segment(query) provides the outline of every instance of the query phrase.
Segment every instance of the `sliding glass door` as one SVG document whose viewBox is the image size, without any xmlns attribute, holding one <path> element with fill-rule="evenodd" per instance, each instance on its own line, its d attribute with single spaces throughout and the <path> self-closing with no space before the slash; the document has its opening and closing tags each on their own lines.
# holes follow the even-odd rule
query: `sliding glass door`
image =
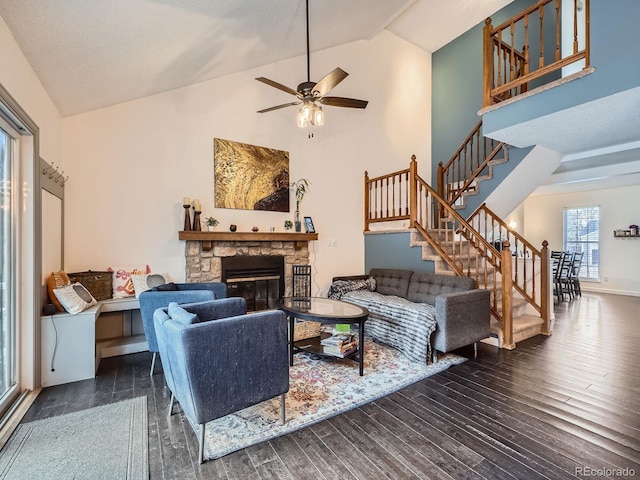
<svg viewBox="0 0 640 480">
<path fill-rule="evenodd" d="M 18 370 L 17 333 L 17 322 L 15 312 L 15 287 L 16 283 L 15 252 L 15 191 L 13 191 L 14 182 L 14 164 L 13 159 L 17 158 L 18 134 L 10 126 L 0 119 L 0 414 L 4 413 L 19 393 Z"/>
</svg>

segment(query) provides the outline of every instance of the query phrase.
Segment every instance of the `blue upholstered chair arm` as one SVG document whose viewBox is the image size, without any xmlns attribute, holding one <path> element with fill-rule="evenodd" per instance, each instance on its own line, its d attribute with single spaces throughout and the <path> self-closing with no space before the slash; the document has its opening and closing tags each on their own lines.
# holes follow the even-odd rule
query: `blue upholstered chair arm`
<svg viewBox="0 0 640 480">
<path fill-rule="evenodd" d="M 209 290 L 214 292 L 216 299 L 227 298 L 227 284 L 223 282 L 196 282 L 194 283 L 177 283 L 176 285 L 179 291 L 190 290 Z"/>
<path fill-rule="evenodd" d="M 155 330 L 157 337 L 158 352 L 163 363 L 163 372 L 167 386 L 171 392 L 175 391 L 171 366 L 168 360 L 167 332 L 163 325 L 165 322 L 170 320 L 166 307 L 156 309 L 153 315 L 153 319 Z"/>
<path fill-rule="evenodd" d="M 185 325 L 170 319 L 157 328 L 165 328 L 167 354 L 171 368 L 175 396 L 188 416 L 199 425 L 287 392 L 289 388 L 289 367 L 286 318 L 283 312 L 273 310 L 189 325 Z"/>
<path fill-rule="evenodd" d="M 153 320 L 153 316 L 156 309 L 168 306 L 170 302 L 185 303 L 201 302 L 215 299 L 215 293 L 210 290 L 179 291 L 146 291 L 140 294 L 139 299 L 141 316 L 145 335 L 149 348 L 150 352 L 159 352 Z"/>
<path fill-rule="evenodd" d="M 182 304 L 181 307 L 190 312 L 198 315 L 199 322 L 203 322 L 247 314 L 247 308 L 246 300 L 240 297 L 227 298 L 219 299 L 214 302 L 203 302 Z"/>
</svg>

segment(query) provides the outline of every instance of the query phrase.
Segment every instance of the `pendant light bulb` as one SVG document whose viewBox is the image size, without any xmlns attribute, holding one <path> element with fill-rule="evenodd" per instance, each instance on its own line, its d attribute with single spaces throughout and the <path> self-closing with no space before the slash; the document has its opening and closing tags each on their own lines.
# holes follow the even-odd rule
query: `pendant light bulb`
<svg viewBox="0 0 640 480">
<path fill-rule="evenodd" d="M 322 126 L 324 123 L 324 114 L 323 110 L 321 106 L 315 106 L 314 110 L 313 111 L 313 116 L 312 123 L 317 126 Z"/>
<path fill-rule="evenodd" d="M 304 107 L 301 107 L 298 112 L 297 117 L 297 123 L 298 127 L 303 128 L 307 127 L 308 121 L 304 111 Z"/>
</svg>

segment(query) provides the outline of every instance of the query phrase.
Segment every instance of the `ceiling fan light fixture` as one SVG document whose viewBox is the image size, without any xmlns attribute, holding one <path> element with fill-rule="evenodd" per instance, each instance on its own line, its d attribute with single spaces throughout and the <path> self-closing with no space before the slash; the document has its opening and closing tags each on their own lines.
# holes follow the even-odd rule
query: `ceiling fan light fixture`
<svg viewBox="0 0 640 480">
<path fill-rule="evenodd" d="M 305 108 L 303 105 L 299 110 L 297 116 L 297 123 L 298 127 L 303 128 L 307 127 L 309 121 L 305 113 Z"/>
<path fill-rule="evenodd" d="M 312 124 L 318 126 L 322 126 L 324 123 L 324 113 L 322 107 L 314 104 L 314 107 L 312 120 Z"/>
<path fill-rule="evenodd" d="M 301 112 L 302 112 L 307 122 L 311 121 L 313 117 L 313 111 L 315 106 L 312 101 L 306 100 L 305 100 L 301 108 Z"/>
<path fill-rule="evenodd" d="M 325 76 L 318 83 L 310 81 L 310 57 L 309 34 L 309 0 L 306 0 L 306 15 L 307 39 L 306 46 L 307 80 L 299 84 L 296 90 L 264 77 L 257 77 L 256 80 L 278 89 L 286 93 L 297 97 L 297 101 L 291 102 L 260 110 L 257 113 L 264 113 L 295 105 L 300 105 L 296 119 L 297 127 L 304 128 L 310 125 L 319 126 L 324 125 L 324 113 L 320 104 L 331 106 L 364 109 L 367 105 L 367 101 L 343 97 L 325 96 L 347 77 L 348 73 L 338 67 Z"/>
</svg>

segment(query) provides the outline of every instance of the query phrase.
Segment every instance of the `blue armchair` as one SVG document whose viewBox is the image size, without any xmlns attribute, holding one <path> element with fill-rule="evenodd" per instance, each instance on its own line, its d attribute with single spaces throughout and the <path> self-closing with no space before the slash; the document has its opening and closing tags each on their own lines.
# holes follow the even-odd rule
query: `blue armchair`
<svg viewBox="0 0 640 480">
<path fill-rule="evenodd" d="M 139 299 L 140 309 L 144 332 L 149 347 L 149 351 L 153 353 L 150 371 L 150 376 L 153 376 L 158 347 L 156 334 L 153 322 L 153 316 L 155 309 L 168 306 L 170 302 L 185 303 L 189 303 L 198 302 L 222 298 L 226 298 L 227 290 L 226 284 L 221 282 L 201 282 L 199 283 L 181 283 L 171 284 L 177 290 L 160 290 L 159 287 L 155 287 L 151 290 L 141 293 Z"/>
<path fill-rule="evenodd" d="M 174 398 L 179 402 L 184 412 L 199 428 L 199 463 L 204 461 L 204 443 L 206 423 L 272 398 L 281 395 L 281 422 L 285 421 L 284 395 L 289 389 L 289 369 L 286 315 L 282 311 L 272 310 L 246 314 L 246 301 L 242 298 L 226 299 L 180 305 L 173 303 L 154 312 L 154 320 L 165 378 L 172 395 L 170 415 Z"/>
</svg>

